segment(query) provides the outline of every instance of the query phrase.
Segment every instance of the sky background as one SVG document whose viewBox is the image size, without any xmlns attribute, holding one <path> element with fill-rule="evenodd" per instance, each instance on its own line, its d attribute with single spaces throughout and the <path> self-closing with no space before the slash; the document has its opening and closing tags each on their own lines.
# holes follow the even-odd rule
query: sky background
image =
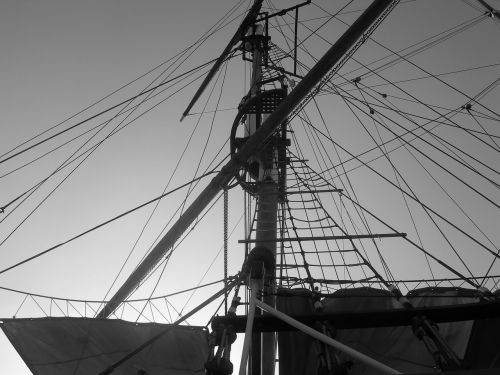
<svg viewBox="0 0 500 375">
<path fill-rule="evenodd" d="M 0 154 L 69 117 L 128 82 L 162 63 L 195 41 L 237 2 L 228 0 L 138 1 L 122 1 L 1 0 L 0 5 L 0 115 Z M 169 190 L 192 179 L 207 138 L 216 145 L 208 150 L 201 163 L 201 172 L 224 143 L 235 114 L 234 109 L 246 91 L 244 70 L 235 66 L 229 68 L 220 107 L 229 110 L 219 113 L 210 134 L 212 116 L 202 117 L 200 128 L 196 127 L 197 116 L 192 116 L 180 123 L 179 118 L 200 81 L 107 141 L 85 163 L 14 235 L 0 245 L 0 269 L 6 267 L 161 194 L 171 175 L 189 137 L 195 131 L 189 150 L 170 182 Z M 101 301 L 151 211 L 149 207 L 140 211 L 19 268 L 0 275 L 0 286 L 47 295 Z M 182 254 L 174 253 L 171 263 L 178 264 L 163 279 L 160 295 L 221 278 L 222 206 L 220 201 L 208 217 L 208 225 L 199 225 L 194 236 L 185 241 Z M 462 2 L 426 1 L 421 6 L 402 4 L 375 35 L 395 48 L 402 48 L 439 29 L 479 15 L 479 11 Z M 417 57 L 416 61 L 436 73 L 488 63 L 500 63 L 499 49 L 495 47 L 500 26 L 491 19 L 434 53 Z M 73 151 L 80 139 L 19 172 L 1 178 L 0 185 L 0 205 L 4 204 L 44 177 Z M 128 275 L 185 195 L 184 190 L 162 201 L 155 219 L 140 238 L 138 249 L 125 269 L 122 279 Z M 191 56 L 176 73 L 186 71 L 217 56 L 234 32 L 238 23 L 232 22 Z M 448 181 L 448 186 L 469 205 L 488 234 L 495 235 L 499 222 L 498 212 L 482 201 L 468 198 L 467 194 Z M 2 334 L 0 340 L 0 374 L 23 375 L 30 373 Z M 499 67 L 459 76 L 457 81 L 471 96 L 499 76 Z M 360 174 L 360 195 L 376 197 L 372 208 L 379 209 L 389 205 L 393 194 Z M 72 123 L 133 95 L 156 75 L 150 74 L 124 91 L 97 105 L 95 110 L 77 115 Z M 25 296 L 0 290 L 0 317 L 12 317 Z M 22 207 L 0 224 L 1 242 L 36 204 L 32 203 Z M 444 100 L 437 84 L 420 97 L 451 107 L 467 102 L 459 95 Z M 241 196 L 231 190 L 230 228 L 241 219 Z M 391 79 L 417 76 L 422 73 L 408 67 L 392 70 Z M 0 165 L 2 175 L 38 154 L 20 156 L 15 163 Z M 344 142 L 360 140 L 346 125 L 336 133 Z M 242 249 L 231 255 L 230 275 L 236 273 L 241 264 Z M 324 41 L 312 38 L 310 48 L 318 55 L 328 47 Z M 35 305 L 27 301 L 20 316 L 41 315 Z M 383 52 L 368 48 L 359 52 L 360 59 L 373 59 Z M 498 90 L 485 98 L 485 104 L 498 107 Z M 55 186 L 57 180 L 32 197 L 36 203 Z M 498 164 L 498 154 L 487 153 L 485 158 L 491 165 Z M 215 106 L 220 87 L 219 82 L 207 107 Z M 193 307 L 207 295 L 196 294 L 188 304 Z M 275 1 L 278 7 L 293 6 L 296 1 Z M 416 94 L 429 87 L 416 83 L 411 88 Z M 238 21 L 246 8 L 247 2 L 232 16 Z M 351 115 L 335 107 L 339 120 Z M 241 230 L 232 237 L 233 246 L 243 235 Z M 186 295 L 172 303 L 182 306 L 186 304 Z M 331 39 L 343 30 L 340 26 L 331 30 Z M 45 151 L 60 144 L 60 140 L 46 144 Z M 203 98 L 192 111 L 201 111 Z M 357 13 L 343 16 L 349 23 Z M 430 198 L 440 202 L 441 197 L 430 193 Z M 365 149 L 368 144 L 359 143 L 357 150 Z M 217 263 L 203 276 L 214 259 Z M 498 191 L 485 188 L 498 198 Z M 145 288 L 140 297 L 147 296 L 149 288 Z M 316 7 L 309 16 L 320 14 Z M 490 1 L 498 9 L 500 1 Z M 215 292 L 219 285 L 207 290 Z M 415 181 L 422 176 L 414 174 Z"/>
<path fill-rule="evenodd" d="M 6 90 L 1 90 L 1 150 L 5 151 L 71 115 L 171 57 L 195 41 L 217 21 L 232 5 L 232 1 L 93 1 L 1 1 L 0 8 L 1 81 Z M 62 240 L 160 194 L 173 168 L 169 161 L 176 161 L 192 128 L 190 124 L 178 122 L 182 109 L 174 106 L 172 110 L 147 118 L 149 125 L 137 125 L 104 153 L 90 159 L 83 173 L 47 202 L 46 209 L 26 223 L 29 229 L 5 244 L 0 263 L 4 266 Z M 121 248 L 130 249 L 140 229 L 134 222 L 144 222 L 148 214 L 146 210 L 114 227 L 112 236 L 92 235 L 78 243 L 77 247 L 41 262 L 37 262 L 20 272 L 2 277 L 1 286 L 31 290 L 43 294 L 102 299 L 125 255 L 116 253 Z M 0 189 L 2 197 L 8 199 L 45 176 L 48 170 L 54 168 L 70 150 L 64 149 L 60 154 L 34 167 L 27 173 L 4 182 Z M 1 356 L 0 373 L 20 375 L 30 373 L 2 333 L 0 340 Z M 1 316 L 12 317 L 21 302 L 20 295 L 2 294 Z M 224 34 L 212 52 L 195 58 L 193 65 L 214 58 L 225 42 Z M 183 173 L 172 183 L 172 187 L 190 180 L 194 171 Z M 189 285 L 173 282 L 171 291 L 183 290 Z M 39 315 L 28 305 L 26 315 Z M 172 140 L 177 137 L 183 140 L 177 148 Z M 123 97 L 136 94 L 135 87 Z M 129 226 L 135 227 L 133 233 L 126 234 Z M 150 231 L 158 233 L 158 223 Z M 216 245 L 221 245 L 221 231 Z M 212 253 L 203 268 L 213 259 Z M 180 103 L 188 104 L 185 96 Z"/>
</svg>

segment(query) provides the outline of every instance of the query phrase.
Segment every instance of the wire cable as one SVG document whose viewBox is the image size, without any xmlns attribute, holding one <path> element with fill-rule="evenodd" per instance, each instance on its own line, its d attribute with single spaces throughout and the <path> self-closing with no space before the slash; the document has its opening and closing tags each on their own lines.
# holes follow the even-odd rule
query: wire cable
<svg viewBox="0 0 500 375">
<path fill-rule="evenodd" d="M 102 227 L 123 217 L 140 209 L 177 191 L 187 186 L 194 181 L 190 181 L 175 188 L 157 197 L 118 215 L 87 230 L 62 242 L 36 254 L 17 263 L 4 269 L 0 270 L 0 275 L 19 266 L 29 262 L 56 249 L 73 241 L 89 233 Z M 200 180 L 216 172 L 217 171 L 211 171 L 195 179 Z"/>
</svg>

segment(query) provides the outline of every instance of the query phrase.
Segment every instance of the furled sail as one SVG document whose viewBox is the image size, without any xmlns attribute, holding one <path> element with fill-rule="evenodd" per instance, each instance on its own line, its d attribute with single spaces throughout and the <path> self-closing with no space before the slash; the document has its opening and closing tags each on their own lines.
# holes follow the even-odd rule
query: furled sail
<svg viewBox="0 0 500 375">
<path fill-rule="evenodd" d="M 318 318 L 318 330 L 327 331 L 335 339 L 383 363 L 404 373 L 415 373 L 436 372 L 435 359 L 422 341 L 417 338 L 410 326 L 379 327 L 347 329 L 335 329 L 333 321 L 326 324 Z M 500 366 L 500 348 L 499 344 L 500 330 L 500 318 L 442 323 L 437 324 L 439 333 L 453 351 L 467 368 L 491 368 Z M 336 368 L 339 374 L 349 368 L 348 373 L 353 375 L 378 374 L 376 370 L 356 361 L 344 354 L 324 347 L 318 342 L 301 332 L 279 332 L 279 357 L 292 359 L 280 363 L 280 374 L 289 374 L 292 369 L 298 370 L 295 374 L 306 375 L 317 375 L 320 368 Z M 390 292 L 372 288 L 357 288 L 341 290 L 321 300 L 322 313 L 352 313 L 368 311 L 391 311 L 405 309 Z M 476 291 L 459 288 L 422 288 L 410 292 L 406 297 L 415 308 L 467 304 L 479 302 L 479 297 Z M 307 289 L 280 291 L 278 301 L 278 309 L 291 315 L 306 315 L 314 312 L 314 295 Z"/>
<path fill-rule="evenodd" d="M 208 332 L 202 327 L 191 327 L 149 323 L 134 323 L 118 320 L 79 318 L 43 318 L 41 319 L 5 319 L 0 326 L 34 375 L 98 374 L 128 354 L 153 336 L 167 329 L 167 333 L 162 335 L 159 339 L 113 371 L 117 375 L 165 375 L 204 374 L 204 365 L 208 355 Z"/>
</svg>

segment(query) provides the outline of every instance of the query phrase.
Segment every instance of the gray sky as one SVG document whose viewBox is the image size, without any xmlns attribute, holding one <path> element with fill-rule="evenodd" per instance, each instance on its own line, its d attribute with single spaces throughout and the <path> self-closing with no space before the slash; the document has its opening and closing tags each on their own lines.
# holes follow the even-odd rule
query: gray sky
<svg viewBox="0 0 500 375">
<path fill-rule="evenodd" d="M 173 56 L 195 41 L 237 2 L 228 0 L 120 1 L 3 0 L 0 5 L 0 114 L 0 149 L 2 153 L 67 118 Z M 212 116 L 204 116 L 196 129 L 197 117 L 193 115 L 180 124 L 178 120 L 200 80 L 104 143 L 57 192 L 6 241 L 6 237 L 60 179 L 55 180 L 0 224 L 0 264 L 3 268 L 56 244 L 160 194 L 168 181 L 191 133 L 196 128 L 190 150 L 171 179 L 169 190 L 193 178 L 205 141 L 209 136 L 214 145 L 203 158 L 200 172 L 223 145 L 236 112 L 235 108 L 246 90 L 243 70 L 235 63 L 228 70 L 220 107 L 234 110 L 222 112 L 215 118 L 213 132 L 209 135 Z M 136 240 L 150 212 L 150 208 L 140 211 L 19 268 L 0 275 L 0 286 L 53 296 L 99 300 L 103 298 L 126 255 Z M 375 34 L 376 39 L 396 49 L 404 48 L 437 32 L 479 16 L 481 12 L 463 2 L 449 1 L 422 1 L 417 4 L 401 4 Z M 208 218 L 183 245 L 181 254 L 175 252 L 171 260 L 174 266 L 162 280 L 160 295 L 221 278 L 221 258 L 217 255 L 222 244 L 222 206 L 220 201 Z M 497 44 L 500 23 L 487 19 L 439 47 L 418 55 L 411 60 L 435 74 L 500 62 Z M 2 177 L 0 195 L 2 205 L 42 179 L 84 141 L 80 139 L 19 172 Z M 368 205 L 385 218 L 395 217 L 401 231 L 411 232 L 409 221 L 402 221 L 404 205 L 387 210 L 395 196 L 384 185 L 355 172 L 352 180 L 359 182 L 359 193 L 363 200 L 375 197 Z M 449 177 L 442 177 L 447 189 L 456 195 L 497 245 L 498 211 L 490 210 L 492 205 L 462 189 Z M 429 103 L 455 109 L 468 101 L 464 96 L 432 81 L 417 81 L 400 84 L 410 92 Z M 183 191 L 164 200 L 151 224 L 140 239 L 138 247 L 120 280 L 129 274 L 185 195 Z M 217 56 L 238 25 L 232 22 L 200 48 L 173 75 L 186 71 Z M 444 77 L 472 97 L 499 76 L 500 68 L 496 67 Z M 344 144 L 358 142 L 351 150 L 359 152 L 371 144 L 366 134 L 361 140 L 346 119 L 353 116 L 339 100 L 330 110 L 335 111 L 335 134 Z M 0 373 L 20 375 L 29 373 L 2 334 L 0 338 Z M 126 90 L 97 105 L 95 110 L 78 115 L 71 124 L 136 93 L 158 74 L 158 70 Z M 0 290 L 0 317 L 11 317 L 25 296 Z M 498 164 L 498 155 L 457 135 L 453 141 L 473 150 L 490 165 Z M 419 77 L 424 73 L 407 64 L 385 71 L 387 79 L 400 80 Z M 362 61 L 371 61 L 388 53 L 371 42 L 356 55 Z M 240 195 L 231 191 L 231 224 L 236 224 L 240 218 Z M 498 191 L 467 174 L 470 181 L 498 201 Z M 32 159 L 32 154 L 16 159 L 15 163 L 0 165 L 1 175 Z M 491 108 L 499 108 L 497 88 L 481 99 Z M 328 46 L 319 38 L 311 38 L 309 47 L 318 56 Z M 442 196 L 422 186 L 422 192 L 431 203 L 441 204 Z M 42 314 L 29 299 L 21 311 L 21 316 Z M 231 274 L 240 269 L 242 249 L 232 254 Z M 322 33 L 332 41 L 344 28 L 339 24 Z M 393 98 L 400 107 L 428 116 L 421 108 L 411 110 L 408 100 Z M 441 209 L 465 223 L 454 208 L 442 202 Z M 221 76 L 207 109 L 214 108 L 220 88 Z M 293 6 L 297 1 L 274 1 L 278 8 Z M 231 16 L 238 21 L 246 8 L 247 1 Z M 197 294 L 188 304 L 187 310 L 200 302 L 204 295 Z M 316 6 L 303 14 L 313 18 L 321 13 Z M 417 182 L 427 177 L 416 172 L 407 176 Z M 318 1 L 333 12 L 341 5 Z M 493 132 L 495 122 L 483 119 L 483 125 Z M 240 229 L 232 239 L 233 248 L 244 233 Z M 423 242 L 439 241 L 433 231 Z M 348 13 L 342 18 L 349 22 L 359 13 Z M 403 154 L 398 154 L 398 162 L 411 164 Z M 187 297 L 172 301 L 182 308 Z M 208 266 L 215 258 L 217 262 L 203 278 Z M 203 98 L 192 112 L 202 111 Z M 361 2 L 349 8 L 357 10 L 368 2 Z M 415 268 L 408 262 L 399 261 L 402 267 Z M 49 142 L 44 151 L 61 143 Z M 321 25 L 320 21 L 310 21 L 311 27 Z M 387 88 L 395 97 L 403 94 Z M 382 83 L 373 77 L 367 83 Z M 138 294 L 144 298 L 150 288 Z M 491 1 L 498 9 L 500 1 Z M 477 255 L 465 254 L 472 260 Z"/>
</svg>

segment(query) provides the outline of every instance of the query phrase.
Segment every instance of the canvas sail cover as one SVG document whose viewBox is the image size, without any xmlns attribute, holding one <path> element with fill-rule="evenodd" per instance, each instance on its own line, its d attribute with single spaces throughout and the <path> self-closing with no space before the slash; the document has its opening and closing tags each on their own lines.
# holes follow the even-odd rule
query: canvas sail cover
<svg viewBox="0 0 500 375">
<path fill-rule="evenodd" d="M 11 319 L 3 320 L 1 326 L 6 335 L 34 375 L 46 375 L 89 374 L 96 375 L 160 332 L 168 329 L 167 333 L 141 352 L 113 371 L 117 375 L 186 375 L 204 374 L 204 365 L 208 357 L 208 332 L 202 327 L 191 327 L 149 323 L 133 323 L 120 320 L 81 318 L 43 318 L 41 319 Z"/>
<path fill-rule="evenodd" d="M 335 339 L 403 373 L 436 372 L 434 360 L 422 341 L 417 338 L 409 326 L 348 329 L 339 329 L 334 334 Z M 471 368 L 488 368 L 500 366 L 500 319 L 489 319 L 482 321 L 453 322 L 438 324 L 439 332 L 448 344 L 463 362 Z M 322 348 L 318 342 L 301 332 L 280 332 L 278 336 L 279 342 L 279 354 L 280 362 L 280 374 L 317 375 L 320 364 L 319 358 Z M 388 291 L 371 288 L 356 288 L 347 290 L 342 290 L 322 300 L 325 313 L 365 312 L 378 310 L 387 311 L 404 308 Z M 407 297 L 414 307 L 429 307 L 473 303 L 479 300 L 474 291 L 460 288 L 423 288 L 409 293 Z M 314 312 L 312 294 L 307 289 L 280 291 L 278 298 L 278 309 L 290 315 L 310 314 Z M 351 362 L 352 366 L 348 373 L 354 375 L 368 374 L 373 375 L 382 373 L 333 349 L 328 349 L 328 356 L 341 363 Z M 486 354 L 483 349 L 486 345 L 490 350 Z"/>
</svg>

